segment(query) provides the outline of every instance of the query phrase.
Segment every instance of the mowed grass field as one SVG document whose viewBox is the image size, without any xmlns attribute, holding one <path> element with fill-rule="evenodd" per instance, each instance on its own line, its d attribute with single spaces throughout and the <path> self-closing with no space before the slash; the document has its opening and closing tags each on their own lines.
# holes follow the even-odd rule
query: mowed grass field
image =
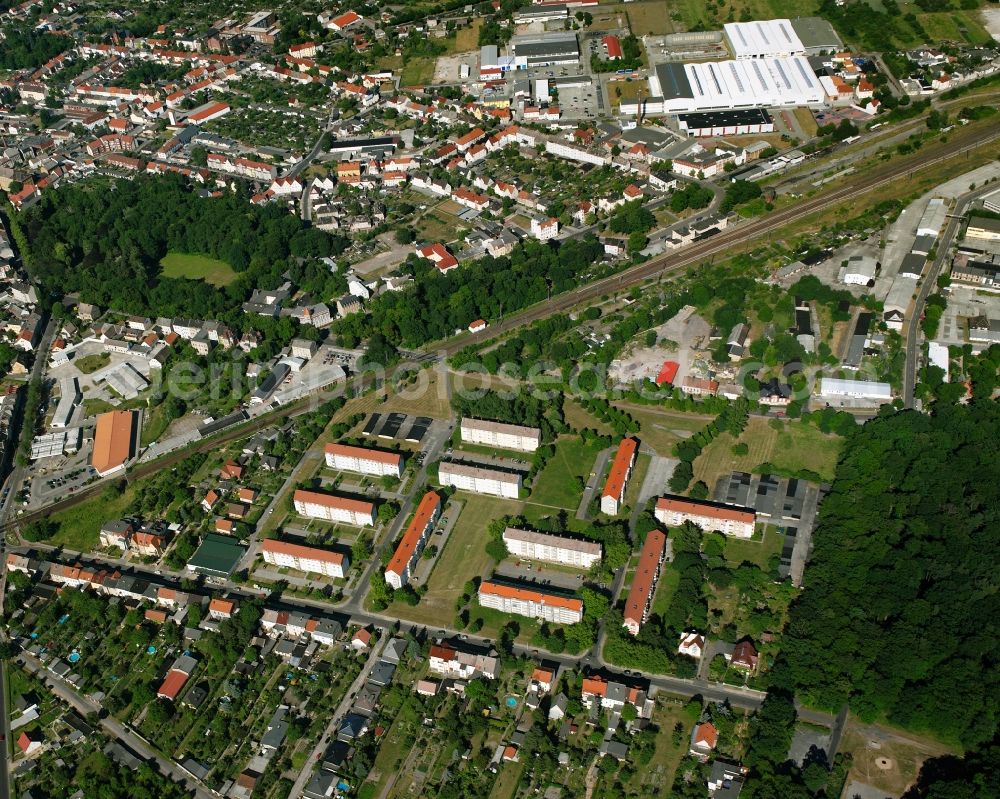
<svg viewBox="0 0 1000 799">
<path fill-rule="evenodd" d="M 219 287 L 225 286 L 233 282 L 237 276 L 236 272 L 225 262 L 202 255 L 185 253 L 170 252 L 161 259 L 162 274 L 166 277 L 173 278 L 183 278 L 195 280 L 202 280 L 212 285 Z"/>
<path fill-rule="evenodd" d="M 740 438 L 735 440 L 729 433 L 721 433 L 699 456 L 694 463 L 695 480 L 703 480 L 712 491 L 719 477 L 732 471 L 751 471 L 765 462 L 778 468 L 796 471 L 809 469 L 825 480 L 832 480 L 840 451 L 842 440 L 838 437 L 822 433 L 816 428 L 801 422 L 784 422 L 780 433 L 765 419 L 752 418 Z M 733 454 L 731 448 L 737 441 L 748 444 L 749 452 L 742 456 Z"/>
<path fill-rule="evenodd" d="M 523 502 L 482 496 L 475 496 L 459 492 L 455 496 L 465 503 L 442 551 L 438 556 L 427 584 L 428 590 L 417 606 L 411 607 L 401 602 L 392 603 L 392 611 L 405 618 L 430 626 L 451 625 L 456 615 L 455 602 L 462 593 L 465 583 L 474 578 L 488 577 L 492 572 L 493 560 L 486 552 L 487 527 L 492 521 L 505 515 L 520 513 Z"/>
<path fill-rule="evenodd" d="M 582 478 L 585 483 L 591 474 L 596 459 L 602 448 L 600 443 L 590 442 L 584 443 L 578 435 L 564 435 L 557 438 L 555 454 L 550 458 L 545 467 L 537 476 L 530 497 L 531 503 L 564 508 L 574 513 L 579 504 L 582 494 L 578 486 L 578 478 Z"/>
</svg>

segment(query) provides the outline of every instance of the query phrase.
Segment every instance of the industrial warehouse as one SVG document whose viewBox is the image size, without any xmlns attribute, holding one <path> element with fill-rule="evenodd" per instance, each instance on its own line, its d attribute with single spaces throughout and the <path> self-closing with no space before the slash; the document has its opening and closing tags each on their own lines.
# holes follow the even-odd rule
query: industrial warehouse
<svg viewBox="0 0 1000 799">
<path fill-rule="evenodd" d="M 752 59 L 687 64 L 669 63 L 657 65 L 649 78 L 650 97 L 643 103 L 646 114 L 671 114 L 762 107 L 818 106 L 826 102 L 826 93 L 806 58 L 799 56 L 785 58 L 767 57 Z M 637 101 L 621 104 L 622 114 L 636 114 L 639 110 Z"/>
</svg>

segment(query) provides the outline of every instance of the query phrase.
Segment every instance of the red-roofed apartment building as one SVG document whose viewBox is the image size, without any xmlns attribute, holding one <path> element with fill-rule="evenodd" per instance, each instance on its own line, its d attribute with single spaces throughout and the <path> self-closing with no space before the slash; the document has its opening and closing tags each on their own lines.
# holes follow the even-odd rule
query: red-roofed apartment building
<svg viewBox="0 0 1000 799">
<path fill-rule="evenodd" d="M 647 534 L 634 578 L 626 601 L 623 626 L 633 635 L 638 635 L 641 624 L 645 622 L 653 598 L 660 573 L 660 568 L 665 557 L 667 540 L 665 534 L 659 530 L 652 530 Z"/>
<path fill-rule="evenodd" d="M 384 574 L 386 582 L 395 589 L 399 589 L 408 582 L 412 567 L 421 554 L 428 535 L 441 512 L 441 496 L 431 490 L 423 496 L 412 519 L 406 529 Z"/>
<path fill-rule="evenodd" d="M 317 573 L 336 578 L 343 579 L 349 566 L 349 558 L 344 554 L 296 544 L 284 542 L 273 539 L 265 539 L 262 544 L 261 554 L 265 562 L 276 566 L 293 568 L 299 571 Z"/>
<path fill-rule="evenodd" d="M 367 501 L 299 489 L 294 493 L 293 501 L 296 512 L 303 516 L 337 522 L 343 522 L 359 526 L 374 526 L 374 504 Z"/>
<path fill-rule="evenodd" d="M 330 442 L 325 448 L 326 465 L 330 468 L 380 476 L 392 476 L 401 479 L 403 468 L 403 459 L 400 454 L 362 447 Z"/>
<path fill-rule="evenodd" d="M 582 600 L 527 588 L 516 587 L 486 580 L 481 583 L 478 594 L 479 601 L 482 606 L 496 609 L 502 612 L 540 619 L 552 623 L 573 624 L 583 620 L 583 605 Z"/>
<path fill-rule="evenodd" d="M 755 527 L 755 511 L 746 508 L 729 506 L 677 496 L 665 496 L 657 501 L 654 514 L 657 520 L 668 526 L 678 526 L 688 521 L 698 525 L 705 531 L 716 531 L 739 538 L 752 538 Z"/>
<path fill-rule="evenodd" d="M 601 498 L 601 512 L 610 515 L 618 514 L 638 451 L 638 441 L 633 438 L 626 438 L 621 442 L 612 464 Z"/>
</svg>

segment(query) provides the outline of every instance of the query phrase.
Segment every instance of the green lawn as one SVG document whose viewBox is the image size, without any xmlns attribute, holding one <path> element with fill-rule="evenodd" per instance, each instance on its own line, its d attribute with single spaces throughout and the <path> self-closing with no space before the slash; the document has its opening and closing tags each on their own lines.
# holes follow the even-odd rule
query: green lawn
<svg viewBox="0 0 1000 799">
<path fill-rule="evenodd" d="M 575 512 L 583 493 L 578 482 L 582 479 L 585 483 L 590 474 L 602 444 L 592 441 L 584 444 L 578 435 L 563 435 L 557 439 L 555 453 L 549 460 L 543 470 L 536 476 L 530 497 L 531 502 L 539 504 L 560 507 Z"/>
<path fill-rule="evenodd" d="M 184 253 L 170 252 L 161 259 L 162 274 L 166 277 L 173 278 L 183 278 L 195 280 L 202 280 L 214 286 L 220 287 L 228 285 L 236 279 L 237 275 L 227 263 L 203 255 Z"/>
<path fill-rule="evenodd" d="M 490 522 L 502 516 L 518 514 L 523 506 L 521 502 L 490 497 L 465 495 L 460 493 L 459 497 L 465 501 L 460 514 L 434 566 L 427 584 L 428 590 L 417 606 L 413 607 L 397 601 L 391 606 L 393 613 L 427 625 L 453 624 L 455 617 L 455 601 L 462 593 L 465 583 L 474 578 L 488 577 L 492 572 L 493 560 L 485 551 L 486 531 Z"/>
<path fill-rule="evenodd" d="M 839 437 L 822 433 L 814 426 L 798 421 L 784 421 L 779 432 L 768 420 L 752 418 L 738 441 L 748 445 L 749 453 L 742 456 L 734 455 L 730 449 L 736 442 L 730 434 L 722 433 L 702 451 L 694 463 L 695 479 L 704 481 L 711 491 L 721 475 L 734 471 L 751 471 L 768 462 L 778 469 L 794 471 L 810 470 L 825 480 L 832 480 L 842 443 Z"/>
<path fill-rule="evenodd" d="M 74 366 L 83 374 L 90 374 L 106 366 L 110 363 L 110 355 L 107 353 L 95 353 L 78 359 L 73 362 Z"/>
<path fill-rule="evenodd" d="M 767 568 L 768 562 L 772 556 L 780 554 L 783 544 L 783 536 L 778 533 L 777 528 L 771 525 L 765 525 L 762 540 L 750 540 L 727 537 L 724 554 L 726 561 L 732 565 L 737 566 L 745 561 L 755 563 L 763 569 Z"/>
</svg>

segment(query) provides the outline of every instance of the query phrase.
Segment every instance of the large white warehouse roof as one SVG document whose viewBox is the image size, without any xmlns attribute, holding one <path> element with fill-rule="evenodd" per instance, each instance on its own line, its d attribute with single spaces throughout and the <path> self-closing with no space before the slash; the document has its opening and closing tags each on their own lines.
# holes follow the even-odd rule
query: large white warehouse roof
<svg viewBox="0 0 1000 799">
<path fill-rule="evenodd" d="M 649 80 L 652 98 L 663 98 L 663 113 L 676 113 L 758 107 L 784 107 L 822 104 L 826 98 L 825 90 L 805 58 L 794 57 L 679 64 L 671 63 L 658 65 Z"/>
<path fill-rule="evenodd" d="M 724 27 L 725 34 L 734 55 L 737 59 L 802 55 L 805 51 L 805 46 L 795 31 L 789 18 L 759 21 L 726 23 Z"/>
</svg>

